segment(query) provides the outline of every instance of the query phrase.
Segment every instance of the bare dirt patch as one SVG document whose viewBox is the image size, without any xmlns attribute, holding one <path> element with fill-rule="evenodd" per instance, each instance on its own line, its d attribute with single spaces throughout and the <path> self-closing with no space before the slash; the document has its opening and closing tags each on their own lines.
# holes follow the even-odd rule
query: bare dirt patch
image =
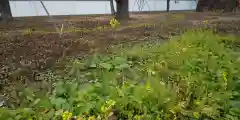
<svg viewBox="0 0 240 120">
<path fill-rule="evenodd" d="M 90 17 L 78 16 L 74 16 L 54 17 L 55 21 L 51 21 L 46 17 L 17 18 L 15 21 L 5 25 L 0 25 L 1 36 L 0 37 L 0 64 L 1 68 L 0 75 L 1 84 L 9 84 L 19 80 L 23 76 L 27 76 L 27 79 L 36 80 L 36 73 L 40 72 L 53 67 L 59 64 L 57 61 L 66 57 L 67 56 L 80 56 L 97 52 L 104 52 L 112 45 L 137 42 L 140 42 L 146 38 L 151 37 L 160 40 L 165 40 L 169 38 L 169 36 L 181 34 L 184 29 L 195 26 L 193 21 L 202 21 L 207 20 L 213 22 L 210 24 L 217 24 L 219 31 L 226 32 L 234 32 L 236 35 L 239 31 L 240 25 L 240 21 L 233 18 L 234 22 L 223 19 L 219 19 L 219 16 L 211 16 L 206 13 L 184 12 L 178 13 L 165 13 L 143 14 L 133 14 L 131 20 L 121 23 L 121 27 L 115 32 L 110 29 L 108 23 L 112 16 L 94 16 Z M 88 30 L 65 32 L 60 39 L 59 33 L 56 32 L 53 26 L 53 22 L 59 25 L 64 24 L 65 28 L 63 29 L 70 29 L 71 27 L 78 28 L 83 28 Z M 104 30 L 95 30 L 95 28 L 100 26 L 108 26 L 108 28 Z M 26 35 L 24 33 L 26 29 L 32 29 L 31 33 Z M 38 32 L 43 30 L 45 32 Z M 112 35 L 116 33 L 116 36 Z"/>
</svg>

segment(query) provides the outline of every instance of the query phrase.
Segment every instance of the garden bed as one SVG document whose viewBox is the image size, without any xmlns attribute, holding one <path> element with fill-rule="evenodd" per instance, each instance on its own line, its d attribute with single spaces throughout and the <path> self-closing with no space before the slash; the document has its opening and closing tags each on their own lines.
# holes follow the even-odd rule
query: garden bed
<svg viewBox="0 0 240 120">
<path fill-rule="evenodd" d="M 48 32 L 49 24 L 42 23 L 37 26 L 31 23 L 26 27 L 20 25 L 15 31 L 13 28 L 2 30 L 0 46 L 1 58 L 1 91 L 4 95 L 4 105 L 9 108 L 0 108 L 0 118 L 45 119 L 61 119 L 64 111 L 71 112 L 71 117 L 75 116 L 88 118 L 98 116 L 102 119 L 118 118 L 127 119 L 136 119 L 140 118 L 149 119 L 194 119 L 206 118 L 207 119 L 218 119 L 231 117 L 238 120 L 238 109 L 230 104 L 238 104 L 238 96 L 234 94 L 239 92 L 237 88 L 238 82 L 238 54 L 235 53 L 238 48 L 238 37 L 240 25 L 238 20 L 230 21 L 225 21 L 219 18 L 212 18 L 200 13 L 163 13 L 161 14 L 153 14 L 149 17 L 143 14 L 140 20 L 136 19 L 129 22 L 122 23 L 117 30 L 113 30 L 108 24 L 109 19 L 99 19 L 106 22 L 97 22 L 92 25 L 82 26 L 75 25 L 65 29 L 61 37 L 58 32 L 54 32 L 50 27 Z M 194 18 L 199 22 L 195 25 Z M 85 92 L 88 96 L 80 94 Z M 76 21 L 80 18 L 76 18 L 72 21 Z M 83 86 L 86 90 L 80 90 Z M 222 36 L 216 35 L 221 32 Z M 11 115 L 9 109 L 13 110 Z M 171 37 L 182 35 L 181 37 Z M 199 15 L 203 17 L 194 17 Z M 43 31 L 42 28 L 48 29 Z M 234 69 L 234 73 L 230 71 Z M 226 36 L 226 33 L 231 34 Z"/>
</svg>

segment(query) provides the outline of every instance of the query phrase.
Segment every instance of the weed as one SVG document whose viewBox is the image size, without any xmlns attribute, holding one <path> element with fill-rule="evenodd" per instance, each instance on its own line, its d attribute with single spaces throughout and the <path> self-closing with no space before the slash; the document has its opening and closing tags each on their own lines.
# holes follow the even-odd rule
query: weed
<svg viewBox="0 0 240 120">
<path fill-rule="evenodd" d="M 114 18 L 112 19 L 111 19 L 109 23 L 112 29 L 114 30 L 112 34 L 115 39 L 116 37 L 116 32 L 115 32 L 118 27 L 120 26 L 120 22 Z"/>
<path fill-rule="evenodd" d="M 32 31 L 33 32 L 29 27 L 29 29 L 25 29 L 23 32 L 23 35 L 32 35 Z"/>
<path fill-rule="evenodd" d="M 153 43 L 145 43 L 133 46 L 116 51 L 110 55 L 94 55 L 83 60 L 74 59 L 70 61 L 66 69 L 67 73 L 61 78 L 58 78 L 54 84 L 54 90 L 46 95 L 37 94 L 34 90 L 27 88 L 20 92 L 22 102 L 18 105 L 13 106 L 12 109 L 5 107 L 0 107 L 0 119 L 68 119 L 72 118 L 81 119 L 92 119 L 103 120 L 113 118 L 121 119 L 148 120 L 181 120 L 204 119 L 223 120 L 221 119 L 238 120 L 240 115 L 239 103 L 240 99 L 239 82 L 240 75 L 239 54 L 235 54 L 232 44 L 235 40 L 232 36 L 221 36 L 213 34 L 213 31 L 192 30 L 185 32 L 182 36 L 173 37 L 172 40 L 164 44 Z"/>
<path fill-rule="evenodd" d="M 111 19 L 109 23 L 113 29 L 117 29 L 115 28 L 119 27 L 120 24 L 119 21 L 118 21 L 114 18 L 112 19 Z"/>
</svg>

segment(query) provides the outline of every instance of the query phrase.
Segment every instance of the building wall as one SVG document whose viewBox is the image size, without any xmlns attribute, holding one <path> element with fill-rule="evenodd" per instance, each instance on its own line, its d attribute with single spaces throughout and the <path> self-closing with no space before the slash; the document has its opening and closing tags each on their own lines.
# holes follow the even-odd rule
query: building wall
<svg viewBox="0 0 240 120">
<path fill-rule="evenodd" d="M 101 1 L 97 2 L 77 1 L 44 1 L 44 3 L 49 11 L 51 15 L 74 15 L 95 14 L 107 14 L 111 12 L 110 7 L 110 3 L 106 1 L 107 2 Z M 14 17 L 27 16 L 41 16 L 46 15 L 46 14 L 39 1 L 10 1 L 11 10 Z M 143 8 L 139 8 L 138 3 L 137 5 L 136 0 L 130 0 L 129 6 L 129 10 L 132 11 L 162 11 L 166 10 L 166 0 L 147 0 L 147 3 L 143 4 Z M 178 1 L 178 3 L 175 3 L 175 1 L 171 1 L 170 8 L 170 10 L 192 10 L 196 8 L 196 2 L 194 1 Z"/>
</svg>

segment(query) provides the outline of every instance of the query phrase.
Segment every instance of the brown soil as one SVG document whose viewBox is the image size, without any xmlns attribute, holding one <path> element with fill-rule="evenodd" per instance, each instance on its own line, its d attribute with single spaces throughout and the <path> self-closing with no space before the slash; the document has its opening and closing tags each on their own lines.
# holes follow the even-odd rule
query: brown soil
<svg viewBox="0 0 240 120">
<path fill-rule="evenodd" d="M 193 27 L 197 21 L 209 20 L 217 24 L 220 31 L 234 31 L 235 34 L 239 33 L 240 23 L 239 18 L 235 17 L 232 15 L 226 20 L 227 16 L 224 16 L 224 19 L 221 19 L 221 16 L 204 13 L 186 12 L 181 12 L 177 13 L 165 13 L 143 14 L 135 14 L 131 15 L 132 19 L 121 23 L 120 28 L 115 32 L 110 29 L 108 24 L 112 16 L 74 16 L 54 17 L 54 21 L 49 20 L 47 17 L 36 17 L 16 18 L 13 22 L 6 24 L 0 24 L 0 65 L 2 69 L 0 71 L 0 89 L 3 84 L 6 85 L 19 80 L 22 75 L 32 80 L 36 80 L 35 72 L 37 73 L 53 67 L 60 64 L 57 61 L 66 57 L 67 56 L 81 56 L 94 53 L 95 52 L 105 52 L 110 45 L 113 45 L 125 43 L 141 42 L 145 37 L 151 37 L 163 40 L 168 39 L 169 35 L 177 35 L 186 28 Z M 59 26 L 64 25 L 63 31 L 69 31 L 64 33 L 60 38 L 60 36 L 53 26 L 53 24 L 57 24 Z M 92 31 L 95 27 L 104 26 L 108 26 L 106 30 L 98 30 Z M 76 31 L 72 31 L 73 28 L 83 28 L 88 30 Z M 31 32 L 25 32 L 30 28 Z M 234 22 L 230 21 L 228 19 L 234 20 Z M 151 24 L 151 26 L 147 25 L 142 24 Z M 116 36 L 113 36 L 114 32 Z"/>
</svg>

